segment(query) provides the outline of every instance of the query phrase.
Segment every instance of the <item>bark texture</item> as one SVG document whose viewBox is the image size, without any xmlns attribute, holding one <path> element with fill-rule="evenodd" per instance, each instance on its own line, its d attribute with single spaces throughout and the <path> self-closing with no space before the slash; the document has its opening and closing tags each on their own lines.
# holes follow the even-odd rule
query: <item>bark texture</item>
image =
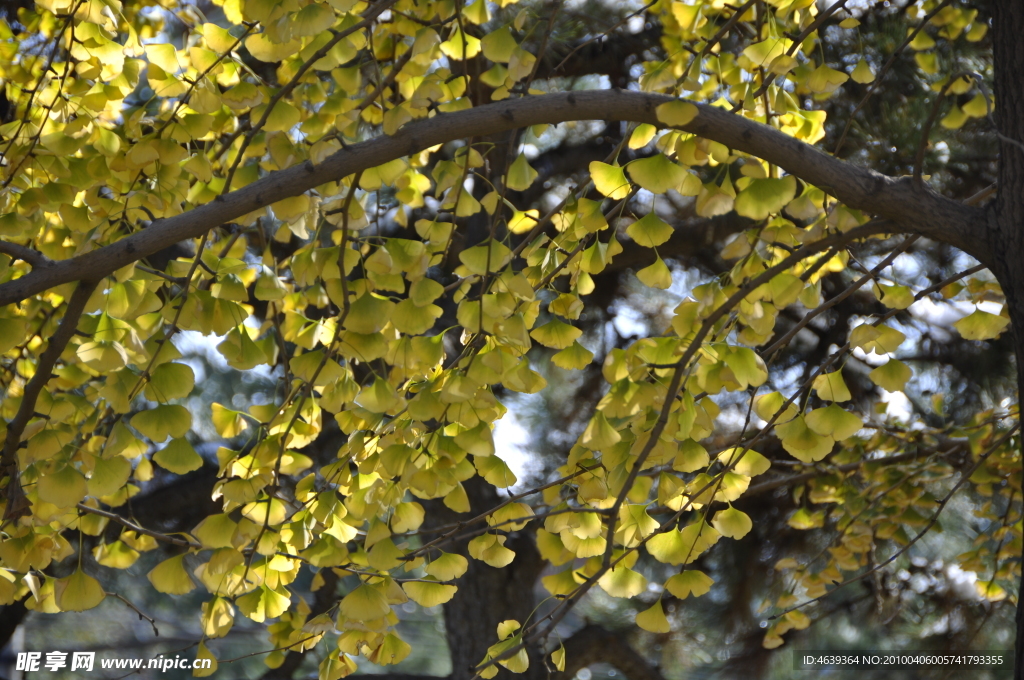
<svg viewBox="0 0 1024 680">
<path fill-rule="evenodd" d="M 990 265 L 1006 296 L 1014 338 L 1018 378 L 1018 393 L 1024 385 L 1024 149 L 1019 145 L 1024 139 L 1024 53 L 1024 4 L 1018 0 L 993 0 L 991 4 L 993 40 L 994 86 L 996 121 L 1000 136 L 999 191 L 987 214 L 986 234 L 990 252 L 996 255 Z M 1024 606 L 1018 594 L 1014 659 L 1014 680 L 1024 680 Z M 1018 593 L 1024 591 L 1023 578 Z"/>
</svg>

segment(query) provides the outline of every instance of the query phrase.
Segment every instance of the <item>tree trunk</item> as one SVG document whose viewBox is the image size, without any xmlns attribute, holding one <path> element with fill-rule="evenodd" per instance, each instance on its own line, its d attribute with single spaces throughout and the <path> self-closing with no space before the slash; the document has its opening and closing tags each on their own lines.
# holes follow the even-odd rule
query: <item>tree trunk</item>
<svg viewBox="0 0 1024 680">
<path fill-rule="evenodd" d="M 987 231 L 993 260 L 990 265 L 1006 296 L 1014 336 L 1019 394 L 1024 386 L 1024 149 L 1020 145 L 1024 137 L 1024 45 L 1024 4 L 1019 0 L 993 0 L 991 4 L 996 124 L 1001 135 L 998 196 L 988 211 Z M 1018 593 L 1014 663 L 1014 680 L 1024 680 L 1024 606 Z M 1020 588 L 1024 591 L 1024 577 Z"/>
</svg>

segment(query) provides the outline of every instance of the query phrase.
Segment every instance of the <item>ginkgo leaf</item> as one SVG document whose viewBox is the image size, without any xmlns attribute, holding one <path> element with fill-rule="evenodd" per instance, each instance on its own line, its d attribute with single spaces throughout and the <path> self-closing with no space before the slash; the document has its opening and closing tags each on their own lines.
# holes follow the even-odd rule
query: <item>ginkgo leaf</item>
<svg viewBox="0 0 1024 680">
<path fill-rule="evenodd" d="M 771 214 L 778 214 L 786 204 L 793 200 L 797 187 L 796 177 L 789 175 L 779 179 L 770 178 L 758 179 L 751 179 L 748 185 L 739 192 L 735 199 L 734 206 L 736 212 L 745 217 L 755 220 L 764 220 Z"/>
<path fill-rule="evenodd" d="M 671 287 L 672 283 L 672 273 L 662 258 L 658 256 L 654 263 L 636 272 L 637 278 L 648 287 L 659 289 L 666 289 Z"/>
<path fill-rule="evenodd" d="M 583 333 L 580 329 L 556 319 L 552 320 L 530 332 L 530 336 L 542 345 L 555 349 L 565 349 L 574 343 Z"/>
<path fill-rule="evenodd" d="M 410 581 L 402 584 L 402 588 L 411 600 L 424 607 L 431 607 L 446 603 L 454 596 L 457 590 L 456 586 L 420 581 Z"/>
<path fill-rule="evenodd" d="M 79 612 L 94 608 L 102 602 L 106 595 L 98 580 L 87 574 L 80 568 L 68 576 L 54 581 L 54 595 L 57 606 L 63 611 Z"/>
<path fill-rule="evenodd" d="M 146 398 L 152 401 L 163 403 L 176 399 L 188 396 L 194 386 L 194 373 L 191 367 L 186 364 L 172 362 L 168 362 L 159 365 L 154 369 L 146 386 L 145 393 Z"/>
<path fill-rule="evenodd" d="M 776 430 L 786 451 L 802 462 L 808 463 L 820 460 L 832 451 L 835 441 L 830 437 L 820 435 L 809 428 L 803 415 L 799 415 L 788 422 L 778 426 Z"/>
<path fill-rule="evenodd" d="M 118 569 L 126 569 L 133 565 L 137 560 L 140 553 L 128 546 L 123 541 L 118 540 L 108 544 L 101 544 L 94 549 L 93 554 L 94 559 L 100 564 L 107 567 Z"/>
<path fill-rule="evenodd" d="M 721 535 L 738 540 L 747 534 L 752 529 L 752 522 L 749 516 L 741 511 L 730 506 L 730 507 L 717 513 L 712 521 L 712 525 Z"/>
<path fill-rule="evenodd" d="M 967 340 L 987 340 L 997 338 L 1009 324 L 1009 319 L 977 309 L 972 313 L 953 324 L 962 337 Z"/>
<path fill-rule="evenodd" d="M 441 555 L 426 565 L 425 569 L 426 573 L 436 578 L 440 581 L 450 581 L 460 578 L 466 571 L 468 567 L 468 562 L 465 557 L 457 554 L 442 552 Z"/>
<path fill-rule="evenodd" d="M 640 573 L 622 566 L 607 571 L 598 581 L 598 585 L 607 593 L 613 597 L 622 598 L 629 598 L 641 594 L 647 587 L 647 579 Z"/>
<path fill-rule="evenodd" d="M 93 468 L 92 474 L 87 482 L 88 494 L 97 497 L 107 496 L 115 493 L 126 484 L 132 472 L 131 463 L 125 458 L 118 455 L 108 459 L 98 459 Z"/>
<path fill-rule="evenodd" d="M 684 126 L 693 120 L 698 114 L 700 110 L 692 103 L 678 100 L 658 105 L 655 110 L 658 120 L 666 125 L 673 127 Z"/>
<path fill-rule="evenodd" d="M 248 426 L 248 422 L 245 418 L 242 412 L 232 410 L 225 407 L 218 403 L 213 403 L 211 407 L 211 421 L 220 436 L 226 438 L 232 438 L 238 435 Z"/>
<path fill-rule="evenodd" d="M 380 619 L 387 615 L 390 611 L 390 607 L 383 593 L 378 589 L 367 584 L 363 584 L 354 589 L 342 599 L 339 606 L 342 616 L 353 621 L 366 621 Z"/>
<path fill-rule="evenodd" d="M 629 195 L 631 188 L 626 178 L 622 167 L 610 165 L 597 161 L 592 161 L 589 167 L 592 181 L 599 192 L 606 197 L 616 200 L 622 199 Z"/>
<path fill-rule="evenodd" d="M 823 63 L 813 71 L 808 77 L 807 82 L 807 86 L 812 92 L 819 93 L 831 93 L 848 80 L 849 76 L 842 72 L 830 68 Z"/>
<path fill-rule="evenodd" d="M 847 411 L 835 403 L 827 407 L 813 410 L 804 417 L 808 427 L 819 435 L 828 436 L 837 441 L 841 441 L 850 437 L 863 427 L 863 421 L 856 415 Z"/>
<path fill-rule="evenodd" d="M 224 637 L 231 629 L 234 624 L 234 607 L 228 599 L 221 597 L 214 597 L 211 601 L 203 603 L 203 613 L 202 617 L 203 627 L 203 635 L 213 638 Z"/>
<path fill-rule="evenodd" d="M 611 425 L 601 411 L 596 411 L 580 440 L 581 445 L 592 450 L 603 450 L 617 443 L 621 440 L 621 436 Z"/>
<path fill-rule="evenodd" d="M 875 73 L 866 60 L 862 58 L 858 62 L 856 66 L 850 75 L 851 79 L 860 84 L 866 84 L 874 81 L 875 77 Z"/>
<path fill-rule="evenodd" d="M 887 391 L 892 392 L 902 391 L 905 387 L 906 383 L 912 376 L 912 371 L 907 365 L 900 361 L 895 359 L 890 359 L 887 363 L 872 370 L 869 374 L 869 378 L 875 383 Z"/>
<path fill-rule="evenodd" d="M 627 229 L 627 234 L 637 243 L 642 246 L 651 247 L 659 246 L 668 241 L 674 232 L 673 228 L 652 212 L 632 224 Z"/>
<path fill-rule="evenodd" d="M 759 355 L 751 349 L 743 347 L 731 347 L 729 351 L 725 356 L 725 363 L 729 366 L 743 390 L 750 386 L 757 387 L 763 384 L 769 378 L 766 365 Z"/>
<path fill-rule="evenodd" d="M 71 507 L 80 502 L 88 492 L 87 482 L 84 476 L 71 465 L 62 465 L 55 470 L 41 476 L 37 483 L 37 492 L 40 499 L 61 508 Z"/>
<path fill-rule="evenodd" d="M 708 593 L 715 580 L 698 570 L 686 570 L 673 576 L 664 583 L 665 589 L 678 598 L 684 599 L 690 596 L 698 597 Z"/>
<path fill-rule="evenodd" d="M 847 401 L 852 398 L 851 394 L 842 376 L 842 371 L 836 371 L 831 373 L 821 374 L 815 378 L 812 385 L 821 399 L 838 402 Z"/>
<path fill-rule="evenodd" d="M 178 595 L 187 593 L 194 589 L 195 585 L 184 567 L 183 561 L 185 553 L 165 560 L 152 569 L 146 576 L 157 591 L 168 594 Z"/>
<path fill-rule="evenodd" d="M 660 597 L 651 607 L 644 611 L 636 614 L 635 621 L 640 628 L 649 632 L 661 634 L 671 632 L 671 627 L 664 613 Z"/>
<path fill-rule="evenodd" d="M 688 174 L 685 169 L 670 160 L 663 154 L 658 154 L 650 157 L 633 161 L 627 165 L 627 171 L 634 182 L 655 194 L 662 194 L 681 185 Z"/>
<path fill-rule="evenodd" d="M 200 642 L 197 649 L 196 656 L 197 665 L 193 669 L 192 677 L 207 677 L 214 674 L 218 668 L 218 663 L 217 659 L 209 649 L 205 642 Z"/>
<path fill-rule="evenodd" d="M 504 546 L 505 537 L 491 534 L 486 534 L 471 540 L 468 545 L 468 551 L 473 558 L 480 560 L 493 567 L 499 568 L 504 567 L 511 563 L 515 556 L 515 552 Z"/>
<path fill-rule="evenodd" d="M 490 32 L 482 38 L 480 42 L 483 53 L 486 58 L 494 62 L 507 64 L 511 58 L 514 51 L 518 45 L 510 30 L 506 26 Z"/>
<path fill-rule="evenodd" d="M 397 664 L 404 660 L 411 652 L 411 646 L 393 633 L 388 633 L 383 639 L 380 645 L 370 654 L 367 657 L 370 661 L 381 666 Z"/>
<path fill-rule="evenodd" d="M 166 441 L 168 437 L 181 438 L 191 429 L 192 422 L 191 415 L 185 407 L 180 405 L 163 405 L 149 410 L 143 411 L 133 416 L 130 422 L 134 428 L 154 442 L 159 443 Z"/>
<path fill-rule="evenodd" d="M 506 180 L 506 186 L 515 191 L 524 191 L 530 187 L 538 175 L 537 171 L 532 168 L 524 154 L 521 152 L 514 162 L 510 165 Z"/>
<path fill-rule="evenodd" d="M 182 475 L 197 469 L 203 465 L 203 460 L 186 439 L 182 438 L 177 438 L 171 440 L 164 448 L 156 452 L 153 456 L 153 460 L 163 468 L 178 475 Z"/>
<path fill-rule="evenodd" d="M 555 365 L 567 370 L 578 370 L 583 368 L 591 363 L 594 357 L 594 353 L 582 346 L 578 341 L 574 341 L 572 345 L 552 355 L 551 360 Z"/>
<path fill-rule="evenodd" d="M 26 341 L 25 333 L 26 327 L 24 321 L 19 319 L 5 318 L 0 318 L 0 354 L 4 354 L 14 347 Z"/>
</svg>

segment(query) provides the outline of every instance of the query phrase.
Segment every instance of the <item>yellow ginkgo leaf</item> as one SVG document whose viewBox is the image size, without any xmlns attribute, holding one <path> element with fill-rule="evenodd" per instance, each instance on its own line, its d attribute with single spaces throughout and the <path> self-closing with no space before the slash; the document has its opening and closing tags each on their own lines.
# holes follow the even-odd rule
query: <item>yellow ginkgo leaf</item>
<svg viewBox="0 0 1024 680">
<path fill-rule="evenodd" d="M 635 621 L 640 628 L 649 632 L 661 634 L 671 632 L 671 627 L 665 615 L 660 597 L 651 607 L 644 611 L 636 614 Z"/>
<path fill-rule="evenodd" d="M 830 437 L 838 442 L 850 437 L 863 427 L 863 421 L 856 415 L 847 411 L 836 404 L 832 404 L 827 407 L 814 410 L 805 416 L 806 425 L 817 434 Z"/>
<path fill-rule="evenodd" d="M 642 246 L 649 247 L 659 246 L 668 241 L 674 231 L 672 227 L 652 212 L 628 226 L 627 233 L 635 242 Z"/>
<path fill-rule="evenodd" d="M 592 181 L 599 192 L 606 197 L 616 200 L 624 199 L 629 195 L 631 188 L 626 178 L 622 167 L 610 165 L 597 161 L 592 161 L 589 167 Z"/>
<path fill-rule="evenodd" d="M 457 586 L 438 583 L 432 583 L 421 581 L 411 581 L 402 584 L 403 589 L 410 599 L 423 607 L 433 607 L 448 602 L 456 594 Z"/>
<path fill-rule="evenodd" d="M 850 75 L 851 79 L 860 84 L 866 84 L 874 81 L 875 77 L 875 73 L 874 72 L 866 60 L 862 58 L 858 63 Z"/>
<path fill-rule="evenodd" d="M 530 187 L 538 175 L 537 171 L 532 168 L 524 154 L 520 153 L 519 155 L 509 168 L 506 180 L 506 186 L 515 191 L 524 191 Z"/>
<path fill-rule="evenodd" d="M 364 584 L 357 587 L 342 599 L 339 606 L 342 616 L 353 621 L 368 621 L 384 618 L 390 611 L 390 607 L 384 594 L 378 588 Z"/>
<path fill-rule="evenodd" d="M 912 371 L 907 365 L 900 361 L 895 359 L 890 359 L 887 363 L 874 369 L 869 373 L 869 377 L 873 382 L 889 392 L 895 392 L 903 390 L 907 382 L 912 376 Z"/>
<path fill-rule="evenodd" d="M 953 325 L 964 339 L 971 340 L 987 340 L 997 338 L 1009 324 L 1009 319 L 977 309 L 969 315 L 957 321 Z"/>
<path fill-rule="evenodd" d="M 218 667 L 218 663 L 216 658 L 212 653 L 204 642 L 200 642 L 196 654 L 195 664 L 192 672 L 193 677 L 207 677 L 215 673 Z"/>
<path fill-rule="evenodd" d="M 147 574 L 147 578 L 158 591 L 168 594 L 178 595 L 190 592 L 195 586 L 184 566 L 183 561 L 185 553 L 168 559 L 160 563 Z"/>
<path fill-rule="evenodd" d="M 666 289 L 672 286 L 672 275 L 670 270 L 662 258 L 658 256 L 654 263 L 636 272 L 637 278 L 648 287 L 660 289 Z"/>
<path fill-rule="evenodd" d="M 821 399 L 830 401 L 841 402 L 850 400 L 852 396 L 842 376 L 842 371 L 836 371 L 834 372 L 820 375 L 815 378 L 812 385 Z"/>
<path fill-rule="evenodd" d="M 436 578 L 440 581 L 450 581 L 460 578 L 466 571 L 468 567 L 468 562 L 465 557 L 457 554 L 449 553 L 443 553 L 438 557 L 426 565 L 425 569 L 426 573 Z"/>
<path fill-rule="evenodd" d="M 629 598 L 641 594 L 647 587 L 647 579 L 640 573 L 622 566 L 618 566 L 606 572 L 598 581 L 598 585 L 610 595 L 617 598 Z"/>
<path fill-rule="evenodd" d="M 813 92 L 817 93 L 828 94 L 833 92 L 850 78 L 848 75 L 822 64 L 811 73 L 808 78 L 806 83 L 808 88 Z"/>
<path fill-rule="evenodd" d="M 71 611 L 78 612 L 94 608 L 102 602 L 105 597 L 105 593 L 98 580 L 87 574 L 79 568 L 68 576 L 54 581 L 54 596 L 57 606 L 63 611 Z"/>
<path fill-rule="evenodd" d="M 746 535 L 752 529 L 752 522 L 748 515 L 737 509 L 730 506 L 730 507 L 717 513 L 712 521 L 712 525 L 720 534 L 729 538 L 739 539 Z"/>
<path fill-rule="evenodd" d="M 667 158 L 664 154 L 658 154 L 652 157 L 636 160 L 628 164 L 627 170 L 633 181 L 654 194 L 662 194 L 671 189 L 675 189 L 681 185 L 688 175 L 685 169 Z"/>
<path fill-rule="evenodd" d="M 697 570 L 687 570 L 673 576 L 665 582 L 665 589 L 678 598 L 684 599 L 690 596 L 698 597 L 707 593 L 713 584 L 714 580 L 702 572 Z"/>
<path fill-rule="evenodd" d="M 655 110 L 658 120 L 666 125 L 673 127 L 684 126 L 693 120 L 698 115 L 699 110 L 693 103 L 679 100 L 660 104 Z"/>
<path fill-rule="evenodd" d="M 179 405 L 162 405 L 152 409 L 143 411 L 133 416 L 130 422 L 132 426 L 145 436 L 157 443 L 162 443 L 170 437 L 178 438 L 183 437 L 191 428 L 192 421 L 190 412 L 183 406 Z"/>
<path fill-rule="evenodd" d="M 203 464 L 203 460 L 186 439 L 178 438 L 172 440 L 162 449 L 153 455 L 153 461 L 165 469 L 178 475 L 182 475 L 200 468 Z"/>
</svg>

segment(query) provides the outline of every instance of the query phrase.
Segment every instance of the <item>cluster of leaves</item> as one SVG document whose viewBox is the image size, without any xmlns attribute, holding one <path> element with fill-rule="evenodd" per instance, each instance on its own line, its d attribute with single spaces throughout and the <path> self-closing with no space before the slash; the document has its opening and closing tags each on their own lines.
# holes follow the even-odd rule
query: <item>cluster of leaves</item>
<svg viewBox="0 0 1024 680">
<path fill-rule="evenodd" d="M 889 320 L 927 295 L 1001 304 L 999 288 L 982 277 L 917 291 L 886 275 L 889 259 L 859 279 L 890 312 L 861 321 L 802 385 L 758 394 L 768 380 L 780 312 L 796 308 L 809 321 L 834 303 L 822 299 L 821 278 L 851 266 L 850 243 L 883 230 L 818 187 L 712 140 L 681 130 L 707 101 L 814 145 L 825 135 L 821 103 L 848 79 L 867 84 L 876 76 L 866 59 L 846 73 L 816 58 L 818 29 L 842 3 L 823 14 L 810 0 L 682 3 L 664 0 L 643 9 L 663 30 L 664 59 L 642 63 L 641 88 L 683 97 L 657 108 L 658 125 L 635 125 L 626 142 L 643 157 L 621 165 L 618 154 L 589 166 L 590 178 L 550 213 L 509 200 L 538 178 L 527 155 L 479 138 L 406 156 L 260 208 L 202 237 L 161 269 L 135 262 L 99 282 L 61 285 L 0 310 L 5 447 L 7 524 L 0 548 L 0 600 L 48 612 L 89 610 L 106 596 L 80 551 L 72 574 L 54 579 L 47 567 L 76 554 L 66 530 L 102 537 L 92 556 L 102 568 L 125 569 L 162 541 L 184 549 L 148 573 L 153 588 L 173 595 L 205 587 L 200 655 L 241 616 L 269 624 L 271 666 L 338 630 L 320 668 L 323 679 L 353 672 L 357 655 L 382 665 L 400 662 L 411 650 L 395 631 L 394 605 L 410 600 L 430 608 L 453 598 L 468 557 L 444 549 L 469 536 L 468 558 L 501 568 L 516 559 L 506 537 L 534 521 L 540 554 L 560 570 L 542 579 L 557 605 L 539 620 L 503 623 L 479 673 L 527 669 L 526 643 L 541 640 L 594 585 L 619 598 L 637 597 L 649 584 L 635 565 L 642 553 L 680 570 L 663 585 L 675 598 L 700 597 L 713 582 L 692 563 L 721 540 L 741 540 L 754 520 L 733 505 L 772 464 L 756 447 L 773 431 L 793 460 L 812 469 L 827 458 L 830 467 L 798 488 L 794 528 L 821 528 L 828 508 L 840 536 L 821 563 L 782 562 L 777 608 L 795 606 L 871 563 L 876 545 L 890 540 L 903 551 L 933 525 L 947 498 L 937 490 L 955 471 L 944 459 L 916 453 L 951 437 L 968 451 L 974 488 L 995 498 L 1019 487 L 1020 461 L 997 411 L 929 441 L 892 435 L 853 399 L 842 374 L 850 356 L 880 358 L 869 379 L 888 393 L 902 391 L 914 373 L 895 356 L 906 337 Z M 2 282 L 83 254 L 302 162 L 314 169 L 333 153 L 406 124 L 473 107 L 482 83 L 491 101 L 532 96 L 539 53 L 537 7 L 520 2 L 223 0 L 212 17 L 167 1 L 160 9 L 112 0 L 47 0 L 0 25 L 4 85 L 20 116 L 0 126 L 4 164 L 0 212 Z M 551 483 L 515 496 L 448 531 L 426 532 L 424 500 L 438 499 L 455 512 L 471 511 L 464 483 L 476 476 L 503 490 L 518 482 L 496 450 L 491 429 L 506 411 L 495 389 L 530 395 L 546 387 L 527 353 L 545 346 L 560 369 L 581 370 L 596 360 L 577 325 L 595 281 L 628 240 L 657 254 L 636 276 L 648 288 L 670 289 L 673 273 L 658 251 L 674 231 L 654 210 L 635 215 L 636 199 L 689 196 L 703 218 L 735 212 L 755 223 L 721 252 L 733 268 L 690 291 L 663 332 L 598 356 L 607 390 Z M 183 405 L 196 379 L 173 342 L 184 330 L 221 337 L 217 350 L 236 371 L 273 368 L 282 388 L 272 401 L 247 408 L 215 403 L 207 417 L 225 443 L 217 451 L 219 512 L 182 537 L 161 535 L 128 522 L 114 539 L 107 525 L 159 467 L 178 475 L 200 468 L 192 413 Z M 981 39 L 987 27 L 970 11 L 926 0 L 911 43 L 924 76 L 938 75 L 930 50 L 937 42 Z M 1021 531 L 1008 511 L 963 564 L 992 574 L 985 595 L 998 600 L 1014 576 Z M 314 591 L 331 569 L 351 586 L 330 612 L 315 615 L 289 588 L 304 570 L 314 571 Z M 747 420 L 761 426 L 726 446 L 711 444 L 726 393 L 748 395 Z M 977 309 L 956 324 L 967 340 L 990 340 L 1006 329 L 1007 314 Z M 333 460 L 321 463 L 305 453 L 334 420 L 346 437 Z M 809 621 L 794 608 L 767 629 L 766 647 Z M 644 630 L 666 632 L 671 628 L 660 600 L 635 619 Z M 978 97 L 946 114 L 944 126 L 987 114 Z M 462 247 L 456 233 L 471 220 L 486 226 L 483 240 Z M 935 78 L 935 89 L 965 94 L 974 82 Z M 733 50 L 720 42 L 729 30 L 749 38 Z M 75 333 L 47 357 L 65 323 Z M 189 29 L 169 43 L 171 16 Z M 200 567 L 186 571 L 185 554 L 201 555 Z M 438 327 L 449 308 L 457 327 Z"/>
</svg>

